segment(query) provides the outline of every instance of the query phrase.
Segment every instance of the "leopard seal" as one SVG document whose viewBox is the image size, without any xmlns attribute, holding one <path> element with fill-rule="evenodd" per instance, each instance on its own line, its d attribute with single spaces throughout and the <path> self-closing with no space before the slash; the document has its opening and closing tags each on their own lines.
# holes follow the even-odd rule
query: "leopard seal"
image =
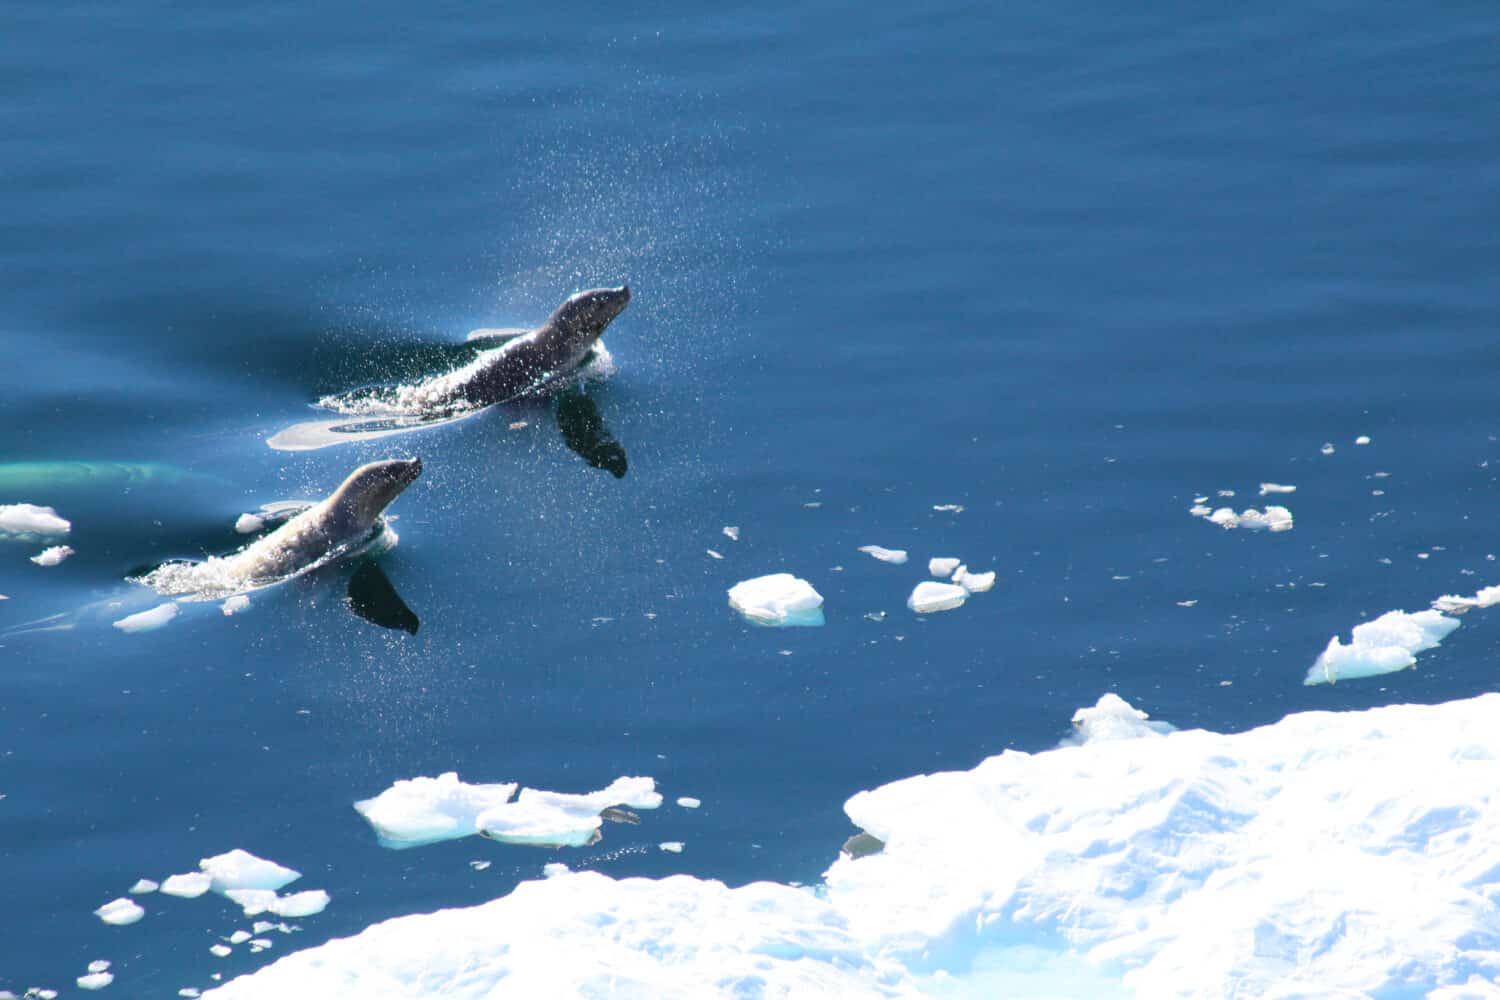
<svg viewBox="0 0 1500 1000">
<path fill-rule="evenodd" d="M 437 412 L 484 407 L 530 393 L 575 369 L 588 354 L 608 326 L 626 307 L 632 297 L 628 286 L 580 291 L 563 302 L 542 325 L 516 336 L 517 331 L 477 331 L 469 337 L 471 341 L 511 336 L 500 346 L 484 350 L 465 366 L 420 384 L 403 388 L 399 401 L 403 411 Z"/>
<path fill-rule="evenodd" d="M 303 509 L 272 531 L 235 553 L 198 562 L 168 562 L 138 579 L 163 595 L 196 595 L 203 599 L 213 599 L 274 584 L 343 557 L 367 551 L 385 535 L 381 514 L 422 472 L 421 458 L 374 461 L 353 471 L 328 497 Z"/>
</svg>

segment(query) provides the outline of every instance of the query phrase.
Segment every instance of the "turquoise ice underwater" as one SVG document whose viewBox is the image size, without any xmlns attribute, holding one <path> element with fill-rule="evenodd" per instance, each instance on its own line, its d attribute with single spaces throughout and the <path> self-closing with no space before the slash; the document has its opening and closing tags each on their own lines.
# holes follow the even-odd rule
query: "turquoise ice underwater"
<svg viewBox="0 0 1500 1000">
<path fill-rule="evenodd" d="M 133 597 L 141 570 L 238 548 L 240 516 L 325 496 L 359 463 L 420 454 L 425 472 L 389 508 L 395 548 L 256 592 L 237 614 L 199 602 L 156 630 L 122 633 L 103 612 L 71 629 L 0 638 L 0 857 L 10 918 L 0 939 L 0 989 L 133 996 L 411 995 L 418 966 L 432 995 L 1120 995 L 1493 996 L 1495 930 L 1494 496 L 1497 285 L 1495 13 L 1485 10 L 1130 11 L 1028 6 L 486 11 L 60 5 L 0 8 L 0 142 L 8 177 L 0 189 L 0 505 L 50 505 L 71 530 L 0 543 L 0 629 Z M 288 453 L 265 444 L 287 426 L 327 418 L 317 401 L 434 372 L 472 353 L 470 329 L 535 326 L 571 291 L 624 282 L 636 298 L 605 335 L 614 373 L 553 396 L 394 436 Z M 730 587 L 784 572 L 821 596 L 822 626 L 766 628 L 729 607 Z M 997 577 L 957 607 L 919 615 L 906 604 L 936 557 Z M 839 847 L 861 828 L 885 845 L 854 860 Z"/>
</svg>

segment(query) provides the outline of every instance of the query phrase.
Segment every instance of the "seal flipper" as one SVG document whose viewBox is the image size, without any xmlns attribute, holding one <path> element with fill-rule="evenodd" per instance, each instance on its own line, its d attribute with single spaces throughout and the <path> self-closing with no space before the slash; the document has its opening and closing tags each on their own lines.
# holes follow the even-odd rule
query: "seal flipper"
<svg viewBox="0 0 1500 1000">
<path fill-rule="evenodd" d="M 625 449 L 612 435 L 592 399 L 580 389 L 573 387 L 560 394 L 556 401 L 556 420 L 566 445 L 592 467 L 609 471 L 616 479 L 625 477 L 628 465 Z"/>
<path fill-rule="evenodd" d="M 405 603 L 378 564 L 372 561 L 364 561 L 353 574 L 348 583 L 347 601 L 351 610 L 361 618 L 383 628 L 405 631 L 413 635 L 418 634 L 420 619 Z"/>
</svg>

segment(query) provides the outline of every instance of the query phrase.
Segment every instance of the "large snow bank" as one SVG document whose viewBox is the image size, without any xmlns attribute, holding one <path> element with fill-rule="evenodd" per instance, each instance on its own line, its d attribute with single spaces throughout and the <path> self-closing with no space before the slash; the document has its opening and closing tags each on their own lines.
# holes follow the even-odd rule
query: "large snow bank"
<svg viewBox="0 0 1500 1000">
<path fill-rule="evenodd" d="M 1159 732 L 1118 698 L 1080 712 L 1085 744 L 1036 754 L 1007 751 L 967 771 L 911 777 L 852 797 L 845 808 L 856 824 L 885 843 L 879 852 L 835 861 L 818 892 L 763 882 L 736 889 L 689 877 L 614 880 L 596 873 L 558 873 L 484 905 L 400 918 L 292 956 L 205 995 L 220 1000 L 329 996 L 382 998 L 615 995 L 665 997 L 1139 996 L 1148 998 L 1254 996 L 1491 996 L 1500 966 L 1500 694 L 1438 706 L 1396 706 L 1355 713 L 1304 713 L 1247 733 Z"/>
</svg>

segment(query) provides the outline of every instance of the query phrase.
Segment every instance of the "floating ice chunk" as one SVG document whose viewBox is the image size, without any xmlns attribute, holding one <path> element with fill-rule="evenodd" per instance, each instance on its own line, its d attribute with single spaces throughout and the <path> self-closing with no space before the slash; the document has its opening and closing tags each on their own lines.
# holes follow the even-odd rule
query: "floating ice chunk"
<svg viewBox="0 0 1500 1000">
<path fill-rule="evenodd" d="M 892 550 L 876 545 L 859 546 L 859 551 L 866 553 L 878 560 L 894 564 L 905 564 L 908 560 L 908 553 L 904 550 Z"/>
<path fill-rule="evenodd" d="M 469 865 L 473 871 L 484 871 L 491 867 L 492 862 L 488 860 L 470 860 Z"/>
<path fill-rule="evenodd" d="M 165 626 L 177 616 L 180 607 L 174 602 L 167 602 L 151 609 L 128 616 L 113 623 L 114 627 L 128 633 L 135 633 L 153 630 Z"/>
<path fill-rule="evenodd" d="M 724 556 L 715 550 L 711 549 L 706 549 L 705 551 L 707 555 L 716 560 L 723 560 Z"/>
<path fill-rule="evenodd" d="M 1364 435 L 1360 435 L 1355 440 L 1355 444 L 1360 446 L 1369 445 L 1371 442 L 1371 437 Z"/>
<path fill-rule="evenodd" d="M 571 870 L 566 863 L 554 862 L 544 865 L 543 870 L 544 877 L 551 879 L 563 876 L 569 874 Z"/>
<path fill-rule="evenodd" d="M 132 894 L 145 894 L 155 892 L 159 889 L 159 883 L 149 879 L 141 878 L 128 891 Z"/>
<path fill-rule="evenodd" d="M 71 546 L 61 545 L 47 548 L 37 555 L 31 557 L 31 561 L 39 566 L 50 567 L 58 565 L 75 553 Z"/>
<path fill-rule="evenodd" d="M 71 530 L 71 523 L 58 515 L 53 507 L 21 503 L 22 504 L 0 505 L 0 537 L 11 536 L 40 536 L 66 534 Z"/>
<path fill-rule="evenodd" d="M 1261 496 L 1265 496 L 1269 494 L 1286 494 L 1295 492 L 1297 488 L 1295 485 L 1285 485 L 1267 482 L 1262 482 L 1259 486 L 1259 492 Z"/>
<path fill-rule="evenodd" d="M 961 564 L 961 560 L 957 558 L 941 557 L 936 557 L 929 560 L 928 568 L 931 576 L 939 578 L 946 578 L 951 576 Z"/>
<path fill-rule="evenodd" d="M 677 799 L 676 804 L 680 807 L 690 809 L 698 809 L 701 805 L 701 800 L 697 798 L 684 796 Z"/>
<path fill-rule="evenodd" d="M 223 894 L 242 907 L 245 916 L 255 916 L 265 912 L 284 917 L 303 917 L 320 913 L 330 901 L 328 893 L 322 890 L 310 890 L 279 897 L 273 889 L 229 889 Z"/>
<path fill-rule="evenodd" d="M 250 599 L 247 595 L 242 594 L 229 597 L 222 603 L 221 607 L 222 611 L 225 616 L 231 616 L 246 610 L 252 605 Z"/>
<path fill-rule="evenodd" d="M 1207 508 L 1195 507 L 1190 512 L 1226 529 L 1241 528 L 1279 532 L 1290 530 L 1293 526 L 1293 518 L 1291 513 L 1285 506 L 1267 505 L 1264 512 L 1251 508 L 1237 515 L 1232 508 L 1223 507 L 1206 514 L 1202 513 Z"/>
<path fill-rule="evenodd" d="M 500 805 L 481 814 L 475 821 L 481 835 L 502 842 L 534 846 L 575 847 L 584 846 L 596 840 L 606 810 L 617 807 L 653 809 L 660 805 L 662 797 L 654 788 L 654 779 L 647 777 L 620 777 L 605 789 L 582 795 L 523 789 L 516 801 Z"/>
<path fill-rule="evenodd" d="M 253 935 L 249 932 L 242 930 L 237 930 L 230 936 L 229 941 L 232 944 L 241 944 L 251 939 Z"/>
<path fill-rule="evenodd" d="M 374 828 L 382 846 L 398 849 L 418 846 L 472 835 L 478 832 L 476 821 L 479 815 L 510 800 L 519 785 L 512 783 L 470 785 L 460 781 L 456 772 L 446 772 L 436 777 L 420 777 L 398 781 L 377 797 L 355 803 L 354 807 Z"/>
<path fill-rule="evenodd" d="M 102 906 L 93 912 L 106 924 L 122 926 L 132 924 L 140 920 L 145 914 L 145 910 L 129 898 L 120 897 Z"/>
<path fill-rule="evenodd" d="M 106 971 L 110 968 L 111 964 L 109 960 L 100 960 L 91 961 L 87 967 L 88 973 L 96 973 Z"/>
<path fill-rule="evenodd" d="M 1335 453 L 1335 446 L 1331 443 L 1325 443 L 1320 450 L 1323 455 L 1331 455 Z"/>
<path fill-rule="evenodd" d="M 209 947 L 210 952 L 216 957 L 223 958 L 231 954 L 233 949 L 227 945 L 221 943 L 217 943 Z"/>
<path fill-rule="evenodd" d="M 236 532 L 242 534 L 253 534 L 263 529 L 265 525 L 264 517 L 249 513 L 243 513 L 237 519 L 234 526 Z"/>
<path fill-rule="evenodd" d="M 302 876 L 299 872 L 254 855 L 241 849 L 235 849 L 228 852 L 200 860 L 200 869 L 211 878 L 213 891 L 227 895 L 229 890 L 248 889 L 277 890 Z"/>
<path fill-rule="evenodd" d="M 681 854 L 685 846 L 683 842 L 671 841 L 660 843 L 658 846 L 661 851 L 670 853 Z"/>
<path fill-rule="evenodd" d="M 737 526 L 725 526 L 722 530 L 723 534 L 731 540 L 737 542 L 740 538 L 740 528 Z"/>
<path fill-rule="evenodd" d="M 963 604 L 969 595 L 968 591 L 961 586 L 930 581 L 923 581 L 917 585 L 907 600 L 907 606 L 916 613 L 923 614 L 957 608 Z"/>
<path fill-rule="evenodd" d="M 113 974 L 106 971 L 101 971 L 78 977 L 76 983 L 79 988 L 89 990 L 100 990 L 110 985 L 114 979 Z"/>
<path fill-rule="evenodd" d="M 1445 595 L 1433 601 L 1431 606 L 1436 611 L 1452 614 L 1462 614 L 1472 609 L 1490 607 L 1500 602 L 1500 584 L 1480 589 L 1471 597 L 1464 597 L 1456 595 Z"/>
<path fill-rule="evenodd" d="M 824 624 L 823 599 L 809 583 L 788 573 L 777 573 L 740 582 L 728 591 L 730 606 L 754 624 L 778 627 L 795 626 L 820 626 Z"/>
<path fill-rule="evenodd" d="M 1327 647 L 1309 670 L 1304 680 L 1305 685 L 1333 683 L 1338 680 L 1384 674 L 1415 666 L 1415 654 L 1434 647 L 1460 625 L 1459 621 L 1432 609 L 1411 614 L 1396 610 L 1353 628 L 1349 646 L 1342 645 L 1337 635 L 1332 637 Z"/>
<path fill-rule="evenodd" d="M 993 571 L 982 573 L 970 573 L 965 566 L 961 566 L 955 572 L 952 578 L 953 582 L 962 587 L 970 593 L 986 592 L 992 589 L 997 574 Z"/>
<path fill-rule="evenodd" d="M 1150 721 L 1147 713 L 1134 708 L 1116 694 L 1108 693 L 1100 698 L 1094 707 L 1077 709 L 1072 718 L 1075 736 L 1063 742 L 1071 745 L 1162 736 L 1176 730 L 1169 723 Z"/>
<path fill-rule="evenodd" d="M 178 990 L 178 996 L 193 1000 L 201 996 L 200 990 L 192 987 L 185 987 Z"/>
<path fill-rule="evenodd" d="M 186 898 L 195 898 L 207 892 L 212 887 L 212 878 L 207 874 L 200 872 L 194 873 L 173 875 L 164 880 L 160 887 L 160 891 L 164 894 Z"/>
<path fill-rule="evenodd" d="M 939 505 L 934 505 L 932 509 L 938 512 L 962 513 L 965 509 L 963 505 L 955 504 L 941 504 Z"/>
</svg>

